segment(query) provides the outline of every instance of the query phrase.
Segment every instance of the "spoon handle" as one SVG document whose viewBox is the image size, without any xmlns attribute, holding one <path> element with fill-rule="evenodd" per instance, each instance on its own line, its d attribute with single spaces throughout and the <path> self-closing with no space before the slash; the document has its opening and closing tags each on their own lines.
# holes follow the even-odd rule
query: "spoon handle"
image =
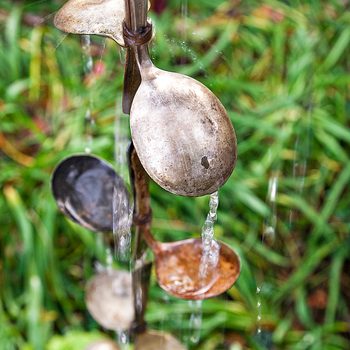
<svg viewBox="0 0 350 350">
<path fill-rule="evenodd" d="M 123 92 L 122 109 L 124 114 L 130 114 L 131 107 L 134 97 L 139 86 L 141 82 L 141 78 L 140 74 L 136 60 L 135 51 L 131 48 L 127 48 L 126 59 L 126 63 L 124 75 L 124 83 Z"/>
<path fill-rule="evenodd" d="M 141 77 L 136 58 L 136 53 L 133 47 L 127 47 L 126 62 L 124 77 L 123 99 L 122 104 L 123 113 L 130 114 L 131 107 L 134 97 L 139 86 L 141 82 Z M 140 28 L 145 27 L 147 20 L 147 7 L 148 3 L 147 0 L 125 0 L 125 22 L 128 28 L 135 32 Z"/>
</svg>

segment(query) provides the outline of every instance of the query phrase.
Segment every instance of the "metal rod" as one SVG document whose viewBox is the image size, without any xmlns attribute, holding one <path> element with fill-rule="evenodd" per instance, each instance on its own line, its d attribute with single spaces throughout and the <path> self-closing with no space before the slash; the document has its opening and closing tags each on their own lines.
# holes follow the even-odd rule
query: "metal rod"
<svg viewBox="0 0 350 350">
<path fill-rule="evenodd" d="M 135 229 L 133 250 L 132 259 L 133 264 L 132 279 L 135 317 L 131 331 L 132 334 L 142 333 L 146 328 L 146 323 L 144 319 L 145 310 L 147 305 L 148 293 L 152 263 L 146 261 L 146 254 L 147 246 L 143 237 L 143 233 L 149 230 L 151 225 L 151 213 L 150 198 L 148 188 L 148 177 L 139 160 L 132 144 L 129 151 L 130 160 L 131 180 L 133 187 L 135 201 L 134 218 L 134 223 Z"/>
<path fill-rule="evenodd" d="M 137 63 L 134 48 L 127 48 L 125 69 L 122 108 L 124 113 L 129 115 L 134 96 L 141 82 L 141 77 L 139 69 Z M 125 21 L 128 27 L 134 31 L 139 30 L 146 25 L 147 17 L 147 12 L 148 4 L 147 0 L 125 0 Z"/>
</svg>

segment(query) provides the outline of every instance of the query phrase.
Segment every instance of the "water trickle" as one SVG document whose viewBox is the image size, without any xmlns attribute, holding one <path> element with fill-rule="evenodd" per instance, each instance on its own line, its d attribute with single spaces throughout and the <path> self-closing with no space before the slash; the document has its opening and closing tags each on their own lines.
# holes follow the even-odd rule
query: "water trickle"
<svg viewBox="0 0 350 350">
<path fill-rule="evenodd" d="M 129 348 L 130 343 L 130 339 L 129 332 L 124 330 L 117 330 L 116 332 L 117 338 L 117 342 L 121 350 L 128 350 Z"/>
<path fill-rule="evenodd" d="M 258 337 L 260 335 L 262 331 L 262 327 L 261 323 L 262 319 L 262 306 L 261 293 L 262 285 L 261 285 L 256 288 L 257 300 L 257 333 Z"/>
<path fill-rule="evenodd" d="M 188 0 L 182 0 L 181 5 L 181 15 L 183 23 L 182 28 L 182 33 L 181 33 L 183 40 L 185 40 L 186 42 L 187 36 L 187 29 L 188 11 Z"/>
<path fill-rule="evenodd" d="M 95 121 L 92 115 L 92 107 L 93 103 L 92 96 L 89 92 L 88 94 L 89 98 L 88 103 L 88 107 L 86 111 L 84 120 L 85 142 L 85 153 L 90 154 L 92 150 L 93 136 L 93 130 L 95 126 Z M 92 73 L 94 64 L 91 52 L 91 39 L 89 35 L 82 35 L 81 39 L 82 57 L 84 74 L 85 78 L 89 76 Z"/>
<path fill-rule="evenodd" d="M 122 47 L 119 47 L 119 59 L 121 64 L 124 65 L 126 64 L 126 49 Z"/>
<path fill-rule="evenodd" d="M 83 53 L 84 72 L 86 76 L 87 75 L 91 73 L 93 69 L 93 59 L 91 53 L 91 39 L 90 35 L 82 35 L 81 38 L 81 45 Z"/>
<path fill-rule="evenodd" d="M 198 344 L 200 337 L 202 322 L 202 301 L 200 300 L 190 300 L 188 303 L 191 313 L 189 323 L 189 329 L 190 333 L 189 338 L 189 342 L 192 344 Z"/>
<path fill-rule="evenodd" d="M 68 34 L 63 34 L 57 43 L 55 47 L 55 50 L 57 50 L 61 45 L 66 38 L 67 38 Z"/>
<path fill-rule="evenodd" d="M 270 214 L 265 220 L 263 227 L 262 242 L 270 245 L 274 242 L 275 238 L 277 221 L 277 213 L 276 202 L 278 189 L 279 175 L 277 171 L 269 178 L 267 199 L 266 200 L 267 205 L 270 207 Z"/>
<path fill-rule="evenodd" d="M 279 177 L 279 171 L 275 170 L 272 174 L 269 179 L 267 196 L 266 203 L 270 209 L 270 213 L 264 222 L 263 227 L 262 238 L 261 240 L 263 244 L 267 244 L 271 246 L 275 242 L 277 219 L 277 209 L 276 204 L 278 191 Z M 257 328 L 256 332 L 258 337 L 262 337 L 262 299 L 261 295 L 264 284 L 264 278 L 262 270 L 258 279 L 256 294 L 257 306 L 256 304 L 257 316 Z"/>
<path fill-rule="evenodd" d="M 209 208 L 209 212 L 202 228 L 202 243 L 203 247 L 201 260 L 200 271 L 200 278 L 203 282 L 207 283 L 208 279 L 215 279 L 216 275 L 216 268 L 218 263 L 220 246 L 214 239 L 214 224 L 217 219 L 217 211 L 219 203 L 219 195 L 217 191 L 210 195 Z"/>
<path fill-rule="evenodd" d="M 113 231 L 115 242 L 115 246 L 117 258 L 122 261 L 128 261 L 131 253 L 131 230 L 133 211 L 133 204 L 131 199 L 129 202 L 125 201 L 125 197 L 116 186 L 114 187 L 113 198 Z M 127 132 L 128 128 L 128 121 L 126 116 L 120 116 L 116 118 L 115 125 L 115 155 L 116 171 L 126 184 L 129 182 L 129 175 L 127 155 L 127 151 L 130 141 L 129 136 Z"/>
</svg>

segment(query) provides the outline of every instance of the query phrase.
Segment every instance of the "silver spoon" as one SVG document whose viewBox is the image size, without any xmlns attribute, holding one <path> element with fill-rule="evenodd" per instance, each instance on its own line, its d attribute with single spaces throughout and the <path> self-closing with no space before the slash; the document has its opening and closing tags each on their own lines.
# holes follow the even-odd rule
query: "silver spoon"
<svg viewBox="0 0 350 350">
<path fill-rule="evenodd" d="M 113 331 L 122 330 L 129 330 L 134 320 L 134 307 L 132 295 L 132 280 L 129 272 L 118 270 L 107 270 L 98 274 L 88 281 L 86 288 L 85 300 L 88 309 L 93 318 L 101 325 L 105 328 Z"/>
<path fill-rule="evenodd" d="M 66 216 L 84 227 L 96 232 L 112 232 L 113 228 L 113 194 L 117 194 L 120 202 L 124 203 L 123 207 L 119 206 L 119 211 L 114 217 L 119 222 L 114 225 L 127 223 L 129 212 L 129 195 L 122 179 L 118 176 L 110 165 L 99 158 L 89 155 L 76 155 L 64 159 L 55 169 L 52 176 L 51 185 L 53 194 L 59 208 Z"/>
<path fill-rule="evenodd" d="M 54 25 L 59 29 L 65 32 L 75 34 L 92 34 L 104 36 L 111 38 L 120 45 L 124 47 L 124 43 L 122 31 L 122 25 L 125 15 L 125 7 L 124 0 L 69 0 L 56 14 L 54 18 Z"/>
<path fill-rule="evenodd" d="M 232 172 L 235 165 L 237 154 L 236 136 L 233 127 L 223 106 L 215 95 L 201 83 L 185 75 L 163 71 L 154 66 L 149 56 L 147 44 L 134 48 L 142 80 L 132 103 L 130 115 L 130 123 L 133 142 L 143 166 L 152 179 L 165 189 L 175 194 L 189 196 L 200 196 L 214 192 L 225 183 Z M 124 38 L 127 42 L 138 29 L 134 23 L 143 23 L 146 29 L 146 0 L 129 0 L 132 15 L 132 32 L 124 24 Z M 143 6 L 142 21 L 138 17 L 142 11 L 136 11 L 135 6 Z"/>
<path fill-rule="evenodd" d="M 108 37 L 117 42 L 120 46 L 124 46 L 123 31 L 122 24 L 125 17 L 125 0 L 69 0 L 59 9 L 54 17 L 54 25 L 63 32 L 74 34 L 87 35 L 98 35 Z M 148 0 L 148 10 L 150 7 L 150 3 Z"/>
</svg>

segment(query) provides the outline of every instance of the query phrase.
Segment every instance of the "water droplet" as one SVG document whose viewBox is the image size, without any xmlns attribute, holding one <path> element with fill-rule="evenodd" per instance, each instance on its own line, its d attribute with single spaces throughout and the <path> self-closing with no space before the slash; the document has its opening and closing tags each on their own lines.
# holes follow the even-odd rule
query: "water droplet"
<svg viewBox="0 0 350 350">
<path fill-rule="evenodd" d="M 201 329 L 202 323 L 202 301 L 196 300 L 198 301 L 189 301 L 188 304 L 190 308 L 191 312 L 189 323 L 189 327 L 190 331 L 189 341 L 193 344 L 197 344 L 199 342 L 200 338 Z"/>
</svg>

